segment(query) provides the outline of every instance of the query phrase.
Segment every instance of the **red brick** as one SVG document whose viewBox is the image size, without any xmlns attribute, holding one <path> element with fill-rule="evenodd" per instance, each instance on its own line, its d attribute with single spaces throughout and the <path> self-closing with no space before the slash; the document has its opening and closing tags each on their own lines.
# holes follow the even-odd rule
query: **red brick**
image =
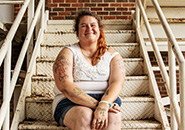
<svg viewBox="0 0 185 130">
<path fill-rule="evenodd" d="M 86 3 L 91 1 L 89 0 L 78 0 L 79 4 L 80 2 L 84 3 L 85 2 Z"/>
<path fill-rule="evenodd" d="M 47 4 L 46 7 L 57 7 L 59 5 L 57 4 Z"/>
<path fill-rule="evenodd" d="M 104 19 L 116 19 L 116 16 L 104 16 Z"/>
<path fill-rule="evenodd" d="M 85 5 L 83 6 L 88 7 L 96 7 L 96 3 L 85 3 Z"/>
<path fill-rule="evenodd" d="M 117 3 L 113 4 L 111 2 L 110 7 L 121 7 L 121 4 L 115 4 Z"/>
<path fill-rule="evenodd" d="M 49 12 L 49 15 L 52 16 L 59 14 L 56 12 Z"/>
<path fill-rule="evenodd" d="M 72 13 L 68 12 L 59 12 L 59 15 L 70 15 Z"/>
<path fill-rule="evenodd" d="M 59 7 L 70 7 L 70 4 L 66 4 L 62 3 L 63 4 L 59 4 Z"/>
<path fill-rule="evenodd" d="M 128 0 L 117 0 L 117 2 L 128 2 Z"/>
<path fill-rule="evenodd" d="M 53 3 L 60 3 L 64 2 L 64 0 L 53 0 Z"/>
<path fill-rule="evenodd" d="M 55 16 L 51 18 L 54 20 L 64 20 L 64 16 Z"/>
<path fill-rule="evenodd" d="M 128 16 L 116 16 L 116 19 L 128 19 Z"/>
<path fill-rule="evenodd" d="M 115 11 L 115 8 L 104 8 L 104 11 Z"/>
<path fill-rule="evenodd" d="M 91 8 L 91 11 L 102 11 L 104 9 L 100 8 Z"/>
<path fill-rule="evenodd" d="M 104 0 L 104 2 L 117 2 L 114 0 Z"/>
<path fill-rule="evenodd" d="M 74 8 L 65 8 L 65 11 L 76 11 L 78 9 Z"/>
<path fill-rule="evenodd" d="M 131 12 L 122 12 L 123 15 L 131 15 Z"/>
<path fill-rule="evenodd" d="M 108 4 L 98 4 L 98 7 L 108 7 L 110 5 Z"/>
<path fill-rule="evenodd" d="M 126 8 L 117 8 L 117 11 L 127 11 L 129 9 L 125 7 Z"/>
<path fill-rule="evenodd" d="M 103 2 L 103 0 L 91 0 L 91 2 Z"/>
<path fill-rule="evenodd" d="M 78 11 L 86 10 L 90 11 L 90 9 L 88 8 L 78 8 Z"/>
<path fill-rule="evenodd" d="M 121 15 L 121 12 L 120 12 L 114 11 L 116 12 L 110 12 L 110 15 Z"/>
<path fill-rule="evenodd" d="M 66 0 L 66 3 L 77 3 L 77 0 Z"/>
<path fill-rule="evenodd" d="M 129 12 L 130 11 L 134 10 L 135 12 L 135 8 L 129 8 Z"/>
<path fill-rule="evenodd" d="M 53 8 L 53 11 L 64 11 L 64 8 Z"/>
<path fill-rule="evenodd" d="M 45 3 L 52 3 L 52 0 L 46 0 Z"/>
<path fill-rule="evenodd" d="M 128 7 L 132 7 L 136 5 L 134 4 L 125 4 L 124 2 L 123 6 Z"/>
<path fill-rule="evenodd" d="M 72 7 L 83 7 L 83 4 L 72 4 Z"/>
</svg>

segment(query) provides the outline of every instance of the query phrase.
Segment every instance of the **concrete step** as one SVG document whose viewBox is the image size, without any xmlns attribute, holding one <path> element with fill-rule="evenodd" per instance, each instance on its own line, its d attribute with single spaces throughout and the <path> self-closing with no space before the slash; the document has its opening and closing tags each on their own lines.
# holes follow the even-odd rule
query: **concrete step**
<svg viewBox="0 0 185 130">
<path fill-rule="evenodd" d="M 150 120 L 142 120 L 128 121 L 124 121 L 123 119 L 122 124 L 122 130 L 162 130 L 162 127 L 160 123 L 156 121 Z M 63 127 L 58 126 L 56 122 L 54 121 L 25 121 L 19 125 L 19 130 L 70 130 L 69 128 Z"/>
<path fill-rule="evenodd" d="M 136 96 L 149 95 L 149 90 L 148 77 L 146 76 L 126 76 L 124 84 L 123 89 L 120 94 L 121 97 L 132 96 Z M 32 94 L 33 96 L 37 96 L 53 98 L 54 96 L 53 90 L 54 84 L 55 86 L 54 79 L 52 77 L 40 76 L 33 76 L 32 79 Z"/>
<path fill-rule="evenodd" d="M 159 48 L 159 50 L 165 52 L 163 51 L 168 51 L 168 42 L 166 41 L 157 41 L 157 44 Z M 185 51 L 185 40 L 183 41 L 177 41 L 177 43 L 179 46 L 181 51 Z M 153 51 L 153 48 L 151 42 L 150 42 L 146 40 L 145 41 L 145 46 L 146 44 L 147 51 Z"/>
<path fill-rule="evenodd" d="M 48 20 L 47 31 L 64 31 L 69 30 L 73 31 L 74 29 L 73 24 L 74 26 L 74 20 Z M 124 29 L 128 30 L 132 29 L 132 25 L 131 20 L 102 20 L 103 25 L 105 30 L 126 30 Z"/>
<path fill-rule="evenodd" d="M 108 43 L 108 47 L 109 46 L 119 52 L 122 57 L 125 58 L 138 58 L 140 55 L 139 50 L 140 52 L 139 48 L 139 44 L 137 43 L 111 43 L 113 44 Z M 40 57 L 43 58 L 56 58 L 58 54 L 62 49 L 65 45 L 58 44 L 57 46 L 57 44 L 53 45 L 42 44 L 40 50 Z"/>
<path fill-rule="evenodd" d="M 169 23 L 169 25 L 176 39 L 184 39 L 185 37 L 185 22 L 183 23 Z M 150 24 L 155 37 L 155 38 L 162 39 L 166 39 L 167 37 L 161 24 L 162 23 L 152 23 Z M 149 37 L 146 30 L 145 26 L 144 25 L 142 30 L 143 38 L 149 38 Z"/>
<path fill-rule="evenodd" d="M 152 97 L 145 97 L 139 96 L 141 97 L 126 97 L 122 98 L 122 107 L 121 115 L 123 120 L 136 120 L 149 119 L 153 119 L 154 117 L 154 98 Z M 52 103 L 53 99 L 51 98 L 41 98 L 38 97 L 34 98 L 27 98 L 26 101 L 26 120 L 32 120 L 47 121 L 54 120 L 52 113 Z"/>
<path fill-rule="evenodd" d="M 125 58 L 122 60 L 124 60 L 126 71 L 126 75 L 128 76 L 135 75 L 133 76 L 142 75 L 144 74 L 143 63 L 143 59 L 141 58 Z M 36 75 L 51 76 L 53 76 L 53 71 L 51 70 L 53 70 L 52 66 L 53 68 L 53 64 L 55 60 L 56 59 L 43 58 L 45 59 L 37 59 L 36 70 Z"/>
<path fill-rule="evenodd" d="M 183 20 L 185 17 L 185 4 L 184 7 L 179 7 L 181 6 L 176 7 L 170 6 L 172 7 L 165 6 L 161 6 L 161 8 L 164 14 L 166 19 L 179 19 L 179 22 Z M 155 7 L 149 6 L 151 7 L 147 7 L 146 10 L 147 16 L 149 19 L 154 18 L 158 18 L 158 16 L 154 8 Z"/>
<path fill-rule="evenodd" d="M 158 2 L 160 6 L 174 7 L 178 7 L 185 6 L 185 1 L 183 0 L 159 0 Z M 153 6 L 153 5 L 152 1 L 148 0 L 150 1 L 147 1 L 147 6 Z"/>
<path fill-rule="evenodd" d="M 78 39 L 76 35 L 73 31 L 57 31 L 53 32 L 45 32 L 44 37 L 44 43 L 42 44 L 47 44 L 52 45 L 56 44 L 67 45 L 72 44 L 78 42 Z M 133 30 L 109 30 L 105 31 L 106 44 L 107 43 L 134 43 L 136 40 L 135 35 L 135 31 Z"/>
</svg>

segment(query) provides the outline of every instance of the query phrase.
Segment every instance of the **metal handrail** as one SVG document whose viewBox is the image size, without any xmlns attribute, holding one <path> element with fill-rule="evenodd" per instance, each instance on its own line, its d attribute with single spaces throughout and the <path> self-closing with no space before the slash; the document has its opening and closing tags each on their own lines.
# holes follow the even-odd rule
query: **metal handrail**
<svg viewBox="0 0 185 130">
<path fill-rule="evenodd" d="M 170 98 L 170 100 L 174 113 L 178 126 L 180 130 L 185 130 L 185 102 L 184 104 L 185 98 L 185 93 L 184 95 L 185 89 L 185 65 L 185 61 L 181 51 L 171 30 L 168 24 L 160 7 L 157 1 L 158 0 L 152 0 L 154 6 L 156 10 L 160 20 L 162 24 L 167 36 L 170 42 L 169 43 L 169 48 L 170 56 L 169 54 L 170 64 L 170 80 L 169 77 L 162 59 L 162 57 L 159 50 L 154 36 L 152 30 L 145 12 L 142 4 L 140 0 L 137 0 L 137 5 L 139 8 L 141 12 L 142 17 L 143 17 L 148 34 L 151 41 L 155 56 L 156 56 L 157 62 L 159 65 L 160 70 L 162 75 L 162 77 L 165 82 L 165 86 L 168 94 Z M 172 91 L 176 89 L 176 86 L 174 78 L 176 79 L 176 77 L 174 77 L 175 71 L 175 66 L 174 61 L 175 63 L 175 58 L 173 55 L 174 52 L 179 63 L 180 73 L 181 100 L 180 104 L 182 104 L 181 108 L 180 110 L 179 105 L 176 98 L 176 94 Z M 136 18 L 138 17 L 138 20 L 140 16 L 139 14 Z M 138 26 L 140 25 L 138 24 L 137 24 Z M 173 49 L 173 53 L 172 51 Z M 181 119 L 180 117 L 181 115 Z"/>
<path fill-rule="evenodd" d="M 15 19 L 6 37 L 2 46 L 0 50 L 0 57 L 1 55 L 0 62 L 0 67 L 4 59 L 9 46 L 13 39 L 18 28 L 23 17 L 25 13 L 27 8 L 30 1 L 31 0 L 25 0 L 25 1 Z"/>
<path fill-rule="evenodd" d="M 23 1 L 0 1 L 0 5 L 2 5 L 7 4 L 5 5 L 12 4 L 23 4 L 25 2 Z"/>
<path fill-rule="evenodd" d="M 20 72 L 21 67 L 27 51 L 30 41 L 39 18 L 40 12 L 42 13 L 40 18 L 41 18 L 41 21 L 45 21 L 43 20 L 42 20 L 44 17 L 45 5 L 44 1 L 46 0 L 40 0 L 38 6 L 36 10 L 35 16 L 32 20 L 32 22 L 30 26 L 27 34 L 22 48 L 14 70 L 10 84 L 8 87 L 10 88 L 8 96 L 6 96 L 6 98 L 3 102 L 1 106 L 0 115 L 0 128 L 1 128 L 6 116 L 7 110 L 8 107 L 9 109 L 9 104 L 11 100 L 11 98 L 13 94 L 17 79 Z M 0 51 L 1 58 L 0 61 L 0 67 L 2 63 L 2 62 L 9 51 L 8 50 L 10 49 L 11 45 L 11 43 L 21 21 L 24 14 L 30 3 L 30 0 L 25 0 L 25 1 L 18 14 L 12 26 L 5 39 Z M 15 127 L 11 127 L 11 129 L 15 130 L 16 129 Z M 9 57 L 9 60 L 11 60 L 11 57 Z M 19 101 L 17 107 L 20 103 L 20 101 Z M 10 70 L 7 71 L 10 72 Z M 7 57 L 5 60 L 6 61 Z M 16 115 L 18 114 L 13 114 Z M 8 126 L 7 129 L 9 128 Z M 24 91 L 23 93 L 25 93 Z"/>
<path fill-rule="evenodd" d="M 25 79 L 20 96 L 18 103 L 18 104 L 15 111 L 14 116 L 12 123 L 11 129 L 9 130 L 14 130 L 18 128 L 18 125 L 21 119 L 20 118 L 22 117 L 20 117 L 23 110 L 23 108 L 25 104 L 24 104 L 26 96 L 27 96 L 26 93 L 28 90 L 29 83 L 31 82 L 31 78 L 33 73 L 33 68 L 35 64 L 35 63 L 38 53 L 41 41 L 43 39 L 44 25 L 46 25 L 47 24 L 43 22 L 46 22 L 48 19 L 48 12 L 45 13 L 47 13 L 45 17 L 43 13 L 44 10 L 43 10 L 42 10 L 42 14 L 41 23 L 42 25 L 40 29 L 38 34 L 38 38 L 35 45 L 31 59 L 29 65 L 26 75 Z M 37 21 L 39 14 L 39 12 L 41 9 L 42 6 L 42 9 L 44 8 L 44 0 L 40 0 L 39 4 L 38 5 L 37 9 L 35 13 L 35 18 L 32 23 L 33 23 L 31 27 L 35 25 Z"/>
</svg>

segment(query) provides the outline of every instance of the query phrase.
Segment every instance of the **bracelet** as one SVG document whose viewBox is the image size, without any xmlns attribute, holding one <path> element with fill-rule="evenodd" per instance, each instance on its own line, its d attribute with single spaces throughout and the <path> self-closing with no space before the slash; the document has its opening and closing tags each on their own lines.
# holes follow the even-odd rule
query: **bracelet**
<svg viewBox="0 0 185 130">
<path fill-rule="evenodd" d="M 111 107 L 111 103 L 110 103 L 107 101 L 104 100 L 99 102 L 100 103 L 106 103 L 110 106 L 108 107 Z"/>
</svg>

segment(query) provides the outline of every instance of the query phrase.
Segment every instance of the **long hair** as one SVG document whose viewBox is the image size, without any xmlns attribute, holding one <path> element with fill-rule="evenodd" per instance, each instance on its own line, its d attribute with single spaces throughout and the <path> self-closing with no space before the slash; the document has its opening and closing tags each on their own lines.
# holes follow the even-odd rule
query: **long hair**
<svg viewBox="0 0 185 130">
<path fill-rule="evenodd" d="M 79 29 L 78 31 L 79 23 L 82 17 L 87 16 L 91 16 L 95 18 L 97 20 L 100 31 L 100 36 L 97 43 L 97 50 L 94 55 L 92 59 L 92 65 L 95 65 L 100 61 L 101 57 L 102 56 L 103 56 L 108 48 L 108 47 L 105 41 L 105 36 L 103 26 L 101 20 L 101 18 L 94 14 L 89 11 L 84 11 L 84 10 L 80 12 L 79 12 L 75 20 L 74 29 L 75 33 L 76 32 L 78 38 Z"/>
</svg>

